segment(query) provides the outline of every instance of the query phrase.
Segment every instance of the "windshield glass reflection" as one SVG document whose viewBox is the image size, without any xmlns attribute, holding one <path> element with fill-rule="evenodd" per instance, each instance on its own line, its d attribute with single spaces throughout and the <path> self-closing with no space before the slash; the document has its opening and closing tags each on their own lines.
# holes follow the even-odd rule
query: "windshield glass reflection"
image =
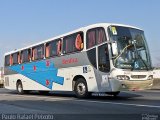
<svg viewBox="0 0 160 120">
<path fill-rule="evenodd" d="M 117 56 L 113 56 L 113 63 L 115 67 L 123 69 L 130 69 L 143 70 L 147 70 L 151 69 L 151 62 L 148 47 L 144 36 L 144 32 L 141 30 L 130 28 L 118 26 L 111 26 L 109 29 L 109 31 L 110 37 L 112 41 L 116 41 L 117 42 L 118 54 Z"/>
</svg>

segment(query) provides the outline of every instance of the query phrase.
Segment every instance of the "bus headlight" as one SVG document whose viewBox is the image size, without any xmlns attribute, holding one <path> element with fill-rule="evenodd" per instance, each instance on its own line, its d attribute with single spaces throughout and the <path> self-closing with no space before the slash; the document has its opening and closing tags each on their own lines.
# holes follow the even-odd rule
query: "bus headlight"
<svg viewBox="0 0 160 120">
<path fill-rule="evenodd" d="M 117 79 L 122 80 L 130 80 L 129 76 L 123 75 L 117 75 Z"/>
<path fill-rule="evenodd" d="M 153 75 L 150 75 L 147 80 L 152 80 L 153 79 Z"/>
</svg>

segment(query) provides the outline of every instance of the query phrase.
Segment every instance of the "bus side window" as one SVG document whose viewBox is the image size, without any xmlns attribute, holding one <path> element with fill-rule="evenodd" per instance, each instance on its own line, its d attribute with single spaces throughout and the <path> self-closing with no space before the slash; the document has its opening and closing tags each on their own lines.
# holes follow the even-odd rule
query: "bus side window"
<svg viewBox="0 0 160 120">
<path fill-rule="evenodd" d="M 79 50 L 83 49 L 83 42 L 82 38 L 80 34 L 78 34 L 75 41 L 75 46 L 77 50 Z"/>
<path fill-rule="evenodd" d="M 12 55 L 12 63 L 13 65 L 18 64 L 18 52 L 13 54 Z"/>
<path fill-rule="evenodd" d="M 96 33 L 97 31 L 97 44 L 99 44 L 105 41 L 106 41 L 106 37 L 104 29 L 101 28 L 97 29 Z"/>
<path fill-rule="evenodd" d="M 87 31 L 86 40 L 86 47 L 89 48 L 93 47 L 98 44 L 100 44 L 106 41 L 106 39 L 107 41 L 105 32 L 104 28 L 98 27 L 100 28 L 94 28 Z"/>
<path fill-rule="evenodd" d="M 37 46 L 32 49 L 32 59 L 33 61 L 36 60 L 44 59 L 44 44 Z"/>
<path fill-rule="evenodd" d="M 25 53 L 21 52 L 21 58 L 20 63 L 23 63 L 24 61 L 24 55 L 23 54 Z"/>
<path fill-rule="evenodd" d="M 5 66 L 9 66 L 10 64 L 10 55 L 6 55 L 8 56 L 5 56 Z"/>
<path fill-rule="evenodd" d="M 14 56 L 10 55 L 10 65 L 13 65 L 13 57 Z"/>
<path fill-rule="evenodd" d="M 31 54 L 31 49 L 28 49 L 27 53 L 28 51 L 28 56 L 27 59 L 28 57 L 28 61 L 29 63 L 32 59 Z"/>
<path fill-rule="evenodd" d="M 33 49 L 32 50 L 32 59 L 33 61 L 37 59 L 37 49 L 35 48 Z"/>
<path fill-rule="evenodd" d="M 64 37 L 63 40 L 63 53 L 65 54 L 74 52 L 81 51 L 83 48 L 83 32 L 77 32 L 79 33 L 75 33 Z"/>
<path fill-rule="evenodd" d="M 51 57 L 57 56 L 61 54 L 61 39 L 56 39 L 58 40 L 54 40 L 46 44 L 46 49 L 45 47 L 46 50 L 45 58 L 46 56 L 46 58 Z"/>
<path fill-rule="evenodd" d="M 18 64 L 22 63 L 21 62 L 21 54 L 20 56 L 21 52 L 18 52 Z"/>
<path fill-rule="evenodd" d="M 61 46 L 62 44 L 60 39 L 57 43 L 57 55 L 60 55 L 61 53 Z"/>
<path fill-rule="evenodd" d="M 29 62 L 31 59 L 31 50 L 30 49 L 26 49 L 26 50 L 21 51 L 20 57 L 21 55 L 21 61 L 20 59 L 21 63 Z"/>
<path fill-rule="evenodd" d="M 95 30 L 91 30 L 93 31 L 89 31 L 87 34 L 87 48 L 89 48 L 93 47 L 96 43 L 96 34 Z"/>
<path fill-rule="evenodd" d="M 45 57 L 48 58 L 50 57 L 50 44 L 48 44 L 50 43 L 46 44 L 46 48 L 44 49 L 46 49 L 46 53 Z"/>
</svg>

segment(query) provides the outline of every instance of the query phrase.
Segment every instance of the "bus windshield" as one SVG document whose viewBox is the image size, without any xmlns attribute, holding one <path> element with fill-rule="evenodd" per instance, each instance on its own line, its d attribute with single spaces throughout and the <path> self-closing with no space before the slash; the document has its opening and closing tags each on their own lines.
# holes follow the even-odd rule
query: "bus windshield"
<svg viewBox="0 0 160 120">
<path fill-rule="evenodd" d="M 109 31 L 111 41 L 113 41 L 117 43 L 117 47 L 118 55 L 112 57 L 113 61 L 113 65 L 117 68 L 123 69 L 140 70 L 147 70 L 151 69 L 151 63 L 150 56 L 147 44 L 145 39 L 144 32 L 141 30 L 126 27 L 116 26 L 110 26 Z"/>
</svg>

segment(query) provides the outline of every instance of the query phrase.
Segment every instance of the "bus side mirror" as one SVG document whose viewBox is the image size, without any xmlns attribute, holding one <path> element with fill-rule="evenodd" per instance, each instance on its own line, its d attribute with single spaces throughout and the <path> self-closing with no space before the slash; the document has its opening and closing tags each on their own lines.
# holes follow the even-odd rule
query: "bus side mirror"
<svg viewBox="0 0 160 120">
<path fill-rule="evenodd" d="M 113 56 L 117 56 L 118 54 L 117 42 L 116 41 L 111 44 L 112 46 L 112 52 Z"/>
</svg>

